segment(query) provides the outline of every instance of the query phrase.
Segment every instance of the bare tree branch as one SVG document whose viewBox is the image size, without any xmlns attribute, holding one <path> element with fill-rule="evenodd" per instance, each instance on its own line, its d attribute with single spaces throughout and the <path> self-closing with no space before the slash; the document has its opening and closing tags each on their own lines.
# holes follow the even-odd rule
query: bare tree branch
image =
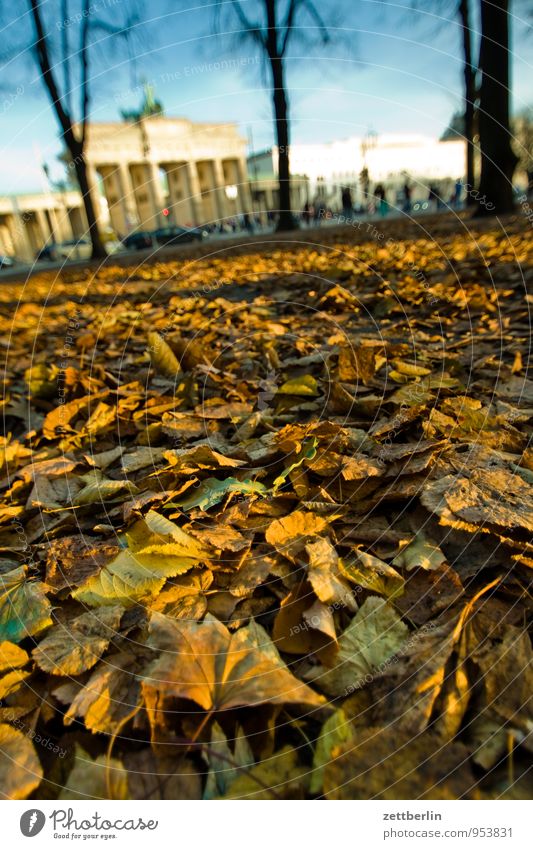
<svg viewBox="0 0 533 849">
<path fill-rule="evenodd" d="M 65 109 L 62 102 L 56 78 L 53 72 L 45 33 L 40 8 L 40 0 L 30 0 L 31 11 L 36 33 L 35 48 L 38 62 L 44 82 L 49 92 L 50 97 L 56 110 L 60 123 L 64 132 L 72 132 L 72 126 L 71 117 Z"/>
<path fill-rule="evenodd" d="M 256 40 L 265 48 L 265 40 L 261 28 L 259 24 L 252 24 L 248 19 L 244 12 L 240 3 L 236 0 L 232 0 L 232 5 L 238 18 L 240 24 L 248 35 Z"/>
<path fill-rule="evenodd" d="M 61 31 L 61 48 L 64 82 L 64 91 L 63 95 L 66 103 L 66 109 L 70 114 L 71 110 L 71 83 L 70 70 L 69 39 L 68 40 L 69 26 L 63 25 Z M 69 0 L 61 0 L 61 18 L 64 24 L 69 19 Z"/>
<path fill-rule="evenodd" d="M 311 17 L 315 22 L 321 34 L 323 44 L 329 43 L 330 39 L 329 33 L 323 18 L 312 0 L 304 0 L 304 5 Z"/>
<path fill-rule="evenodd" d="M 88 57 L 89 21 L 89 15 L 90 11 L 89 4 L 89 0 L 83 0 L 82 11 L 82 20 L 80 36 L 81 87 L 81 143 L 84 147 L 86 136 L 89 107 L 89 100 Z"/>
</svg>

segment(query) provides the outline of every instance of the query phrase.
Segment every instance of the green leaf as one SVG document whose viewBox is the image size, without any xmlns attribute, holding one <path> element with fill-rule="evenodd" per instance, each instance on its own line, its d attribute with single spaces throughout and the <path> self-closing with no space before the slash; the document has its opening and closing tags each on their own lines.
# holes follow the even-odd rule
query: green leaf
<svg viewBox="0 0 533 849">
<path fill-rule="evenodd" d="M 264 485 L 257 481 L 252 481 L 248 479 L 240 481 L 233 477 L 229 477 L 224 480 L 220 480 L 215 478 L 208 478 L 196 489 L 193 495 L 186 499 L 169 506 L 175 506 L 187 512 L 197 507 L 205 511 L 219 503 L 230 493 L 235 493 L 247 495 L 263 495 L 267 493 L 267 489 Z"/>
<path fill-rule="evenodd" d="M 316 455 L 316 450 L 318 443 L 318 439 L 315 437 L 304 441 L 302 445 L 302 455 L 300 459 L 293 463 L 278 476 L 275 479 L 273 483 L 272 494 L 275 495 L 278 489 L 285 481 L 292 471 L 300 467 L 306 459 L 313 459 Z"/>
<path fill-rule="evenodd" d="M 38 581 L 28 580 L 26 574 L 26 567 L 22 566 L 0 576 L 0 639 L 17 643 L 26 637 L 37 633 L 44 628 L 51 624 L 50 612 L 51 606 L 45 595 L 46 589 L 45 585 Z"/>
<path fill-rule="evenodd" d="M 279 394 L 303 396 L 314 396 L 318 395 L 318 385 L 316 379 L 310 375 L 305 375 L 300 377 L 288 380 L 279 388 L 278 392 Z"/>
</svg>

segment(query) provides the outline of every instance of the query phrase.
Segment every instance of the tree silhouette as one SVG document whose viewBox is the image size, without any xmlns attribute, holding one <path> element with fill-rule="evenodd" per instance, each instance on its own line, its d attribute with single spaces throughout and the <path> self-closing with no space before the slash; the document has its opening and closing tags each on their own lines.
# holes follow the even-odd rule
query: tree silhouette
<svg viewBox="0 0 533 849">
<path fill-rule="evenodd" d="M 59 123 L 62 137 L 81 192 L 92 246 L 92 258 L 102 258 L 107 255 L 99 233 L 97 217 L 93 201 L 85 156 L 85 149 L 91 101 L 90 74 L 90 59 L 93 34 L 98 30 L 108 35 L 126 38 L 135 19 L 131 6 L 123 23 L 118 25 L 94 17 L 94 13 L 100 6 L 91 6 L 90 0 L 82 0 L 81 9 L 72 14 L 68 0 L 63 0 L 51 10 L 48 3 L 46 18 L 41 0 L 29 0 L 30 16 L 33 26 L 30 44 L 30 50 L 36 61 L 44 85 Z M 73 105 L 73 77 L 79 90 L 79 120 L 76 121 Z M 71 53 L 69 45 L 69 37 L 71 30 L 79 32 L 79 48 Z M 60 59 L 54 62 L 55 39 L 52 34 L 53 29 L 60 30 Z M 62 70 L 63 82 L 58 78 Z"/>
<path fill-rule="evenodd" d="M 275 133 L 278 152 L 279 203 L 278 230 L 292 230 L 298 226 L 292 212 L 290 188 L 290 132 L 289 99 L 286 78 L 285 60 L 290 43 L 297 36 L 309 42 L 298 28 L 301 16 L 307 15 L 323 44 L 329 41 L 328 29 L 322 16 L 312 0 L 290 0 L 286 4 L 279 0 L 257 0 L 259 16 L 258 21 L 249 18 L 239 0 L 232 0 L 229 6 L 241 29 L 239 34 L 243 39 L 252 41 L 260 50 L 269 69 L 275 125 Z"/>
<path fill-rule="evenodd" d="M 479 204 L 476 214 L 482 216 L 491 213 L 502 214 L 514 211 L 512 180 L 517 158 L 511 147 L 510 106 L 509 0 L 481 0 L 481 31 L 480 62 L 481 78 L 479 112 L 479 139 L 481 155 L 481 171 L 479 191 L 485 202 Z"/>
</svg>

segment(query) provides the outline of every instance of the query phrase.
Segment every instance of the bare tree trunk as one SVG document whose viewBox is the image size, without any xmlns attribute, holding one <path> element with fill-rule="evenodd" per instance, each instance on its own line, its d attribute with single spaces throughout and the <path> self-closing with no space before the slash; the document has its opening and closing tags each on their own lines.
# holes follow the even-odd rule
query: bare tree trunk
<svg viewBox="0 0 533 849">
<path fill-rule="evenodd" d="M 475 73 L 472 63 L 472 45 L 470 23 L 470 5 L 469 0 L 460 0 L 459 7 L 459 13 L 461 21 L 463 41 L 464 69 L 464 131 L 466 146 L 466 182 L 471 191 L 475 187 L 474 138 L 474 120 L 476 89 L 475 82 Z M 467 195 L 467 204 L 471 206 L 474 202 L 473 192 L 469 191 Z"/>
<path fill-rule="evenodd" d="M 271 61 L 273 80 L 273 97 L 276 131 L 276 138 L 278 150 L 279 204 L 279 216 L 277 229 L 281 231 L 296 229 L 297 224 L 292 213 L 291 200 L 290 165 L 289 136 L 288 109 L 287 98 L 284 83 L 282 60 L 278 59 Z"/>
<path fill-rule="evenodd" d="M 72 157 L 78 183 L 82 197 L 85 212 L 92 246 L 92 253 L 91 255 L 93 259 L 102 259 L 107 256 L 107 252 L 101 240 L 98 225 L 97 217 L 95 211 L 91 189 L 96 187 L 90 186 L 87 173 L 87 169 L 82 146 L 75 139 L 73 146 L 65 141 L 67 146 Z"/>
<path fill-rule="evenodd" d="M 481 154 L 481 172 L 479 193 L 483 199 L 478 205 L 476 215 L 482 216 L 491 213 L 499 214 L 512 213 L 514 206 L 513 201 L 512 178 L 518 160 L 511 148 L 509 73 L 509 17 L 508 12 L 509 0 L 481 0 L 481 28 L 480 65 L 482 73 L 479 116 L 479 130 Z"/>
<path fill-rule="evenodd" d="M 36 34 L 36 40 L 35 44 L 39 66 L 44 83 L 61 128 L 61 135 L 73 161 L 86 214 L 92 246 L 92 257 L 96 259 L 106 258 L 107 253 L 99 235 L 96 217 L 89 188 L 86 165 L 84 157 L 84 148 L 87 108 L 87 80 L 86 55 L 82 56 L 84 64 L 82 68 L 83 83 L 84 115 L 81 141 L 76 138 L 70 114 L 63 106 L 57 82 L 50 59 L 47 41 L 42 21 L 39 0 L 30 0 L 32 13 Z"/>
<path fill-rule="evenodd" d="M 285 85 L 283 62 L 283 49 L 279 43 L 279 36 L 276 12 L 276 0 L 265 0 L 267 16 L 267 26 L 266 47 L 271 67 L 273 91 L 273 101 L 278 152 L 279 206 L 279 213 L 277 231 L 283 231 L 297 229 L 297 223 L 292 213 L 291 202 L 289 133 L 288 100 Z"/>
</svg>

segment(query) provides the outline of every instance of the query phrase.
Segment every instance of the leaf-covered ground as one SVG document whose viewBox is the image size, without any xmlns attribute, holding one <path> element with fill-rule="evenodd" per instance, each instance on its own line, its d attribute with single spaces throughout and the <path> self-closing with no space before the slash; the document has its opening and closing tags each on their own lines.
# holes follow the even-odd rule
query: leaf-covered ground
<svg viewBox="0 0 533 849">
<path fill-rule="evenodd" d="M 0 285 L 2 345 L 5 356 L 0 525 L 0 791 L 9 798 L 63 798 L 530 798 L 533 721 L 530 624 L 533 556 L 533 452 L 530 446 L 533 382 L 528 376 L 533 241 L 522 221 L 477 225 L 440 218 L 418 227 L 400 222 L 357 227 L 240 249 L 216 246 L 209 257 L 198 253 L 136 267 L 42 273 L 26 283 Z"/>
</svg>

